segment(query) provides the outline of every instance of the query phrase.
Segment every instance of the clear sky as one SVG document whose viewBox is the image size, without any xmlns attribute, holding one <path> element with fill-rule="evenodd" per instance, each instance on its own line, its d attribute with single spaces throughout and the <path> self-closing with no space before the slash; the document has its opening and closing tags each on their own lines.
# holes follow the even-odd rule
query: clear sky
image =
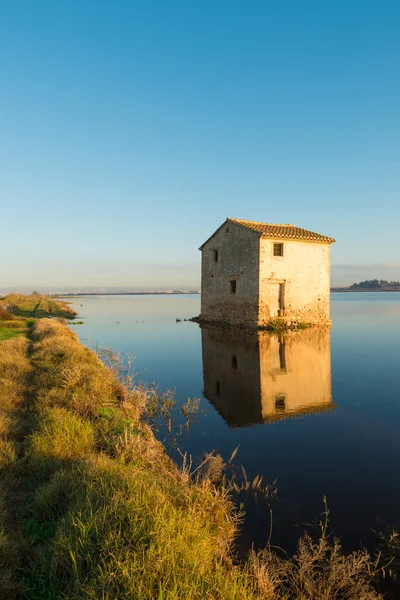
<svg viewBox="0 0 400 600">
<path fill-rule="evenodd" d="M 337 238 L 332 250 L 334 285 L 372 277 L 400 278 L 400 34 L 400 3 L 396 0 L 275 1 L 263 0 L 158 0 L 107 0 L 1 0 L 0 5 L 0 286 L 61 286 L 199 287 L 200 245 L 227 216 L 271 222 L 291 223 Z"/>
</svg>

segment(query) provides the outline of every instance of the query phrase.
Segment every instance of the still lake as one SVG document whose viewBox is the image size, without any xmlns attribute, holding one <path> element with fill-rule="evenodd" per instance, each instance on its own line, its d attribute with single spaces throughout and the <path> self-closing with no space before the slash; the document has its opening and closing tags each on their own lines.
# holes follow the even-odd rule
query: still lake
<svg viewBox="0 0 400 600">
<path fill-rule="evenodd" d="M 340 537 L 346 550 L 375 543 L 375 533 L 384 525 L 400 527 L 400 293 L 333 293 L 331 307 L 333 325 L 330 331 L 306 330 L 279 338 L 268 334 L 253 336 L 199 327 L 196 323 L 175 320 L 199 315 L 200 295 L 142 296 L 86 296 L 73 301 L 72 306 L 84 320 L 84 325 L 72 326 L 85 345 L 111 348 L 125 357 L 133 356 L 138 381 L 158 384 L 160 390 L 174 390 L 178 406 L 193 398 L 200 398 L 200 414 L 178 441 L 179 449 L 196 457 L 207 451 L 215 450 L 227 460 L 239 445 L 235 462 L 243 465 L 249 477 L 262 475 L 266 483 L 277 480 L 278 500 L 273 503 L 273 527 L 272 542 L 290 550 L 305 525 L 319 519 L 326 496 L 330 514 L 330 530 Z M 270 516 L 265 506 L 248 503 L 240 542 L 243 547 L 265 545 L 269 530 Z M 167 441 L 166 430 L 161 422 L 156 433 L 161 441 Z"/>
</svg>

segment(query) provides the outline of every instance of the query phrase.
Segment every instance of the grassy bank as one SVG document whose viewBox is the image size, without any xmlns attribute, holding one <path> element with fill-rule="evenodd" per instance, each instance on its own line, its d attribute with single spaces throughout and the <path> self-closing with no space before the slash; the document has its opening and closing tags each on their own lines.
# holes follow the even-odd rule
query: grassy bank
<svg viewBox="0 0 400 600">
<path fill-rule="evenodd" d="M 72 310 L 67 302 L 40 294 L 25 295 L 21 294 L 9 294 L 0 301 L 0 306 L 4 306 L 10 313 L 21 317 L 30 318 L 59 317 L 67 319 L 72 319 L 76 317 L 76 312 Z"/>
<path fill-rule="evenodd" d="M 10 294 L 0 299 L 0 342 L 9 339 L 15 336 L 27 333 L 27 329 L 33 325 L 35 319 L 47 317 L 58 317 L 73 320 L 76 316 L 76 312 L 72 310 L 68 303 L 57 299 L 38 294 L 27 295 L 19 294 Z"/>
<path fill-rule="evenodd" d="M 2 509 L 0 528 L 0 597 L 38 599 L 86 599 L 189 600 L 193 599 L 260 600 L 374 600 L 381 597 L 373 590 L 371 573 L 374 566 L 365 551 L 343 556 L 338 544 L 329 544 L 324 527 L 318 541 L 305 537 L 300 542 L 297 554 L 290 559 L 282 559 L 269 548 L 259 554 L 252 553 L 245 563 L 236 563 L 233 543 L 239 522 L 226 487 L 214 483 L 213 469 L 202 468 L 195 477 L 186 469 L 177 469 L 142 418 L 149 398 L 144 390 L 124 388 L 93 352 L 81 345 L 75 335 L 62 323 L 47 319 L 29 325 L 26 333 L 0 343 L 0 498 Z"/>
</svg>

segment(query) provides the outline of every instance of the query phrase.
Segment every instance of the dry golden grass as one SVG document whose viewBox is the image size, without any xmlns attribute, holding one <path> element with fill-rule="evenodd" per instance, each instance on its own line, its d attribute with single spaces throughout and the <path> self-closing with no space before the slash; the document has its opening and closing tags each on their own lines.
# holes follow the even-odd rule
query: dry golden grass
<svg viewBox="0 0 400 600">
<path fill-rule="evenodd" d="M 13 599 L 17 595 L 19 586 L 16 568 L 18 561 L 18 550 L 20 542 L 19 531 L 14 522 L 11 514 L 12 510 L 6 510 L 12 505 L 16 484 L 16 477 L 14 470 L 17 462 L 20 440 L 23 436 L 20 426 L 18 415 L 23 410 L 28 380 L 31 372 L 31 366 L 27 356 L 28 342 L 25 338 L 20 337 L 0 342 L 0 489 L 0 597 Z"/>
<path fill-rule="evenodd" d="M 36 458 L 44 457 L 60 459 L 64 461 L 68 461 L 85 457 L 93 451 L 95 440 L 94 429 L 91 423 L 83 420 L 78 416 L 63 408 L 54 407 L 47 410 L 42 416 L 39 427 L 33 434 L 31 438 L 31 449 L 32 453 Z"/>
</svg>

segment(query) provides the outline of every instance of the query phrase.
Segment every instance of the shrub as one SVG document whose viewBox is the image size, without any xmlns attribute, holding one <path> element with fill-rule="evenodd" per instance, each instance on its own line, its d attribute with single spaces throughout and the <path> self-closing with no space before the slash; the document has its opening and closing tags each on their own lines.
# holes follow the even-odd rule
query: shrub
<svg viewBox="0 0 400 600">
<path fill-rule="evenodd" d="M 286 322 L 285 320 L 280 318 L 275 318 L 277 319 L 271 319 L 268 323 L 266 327 L 266 330 L 279 332 L 280 331 L 286 331 L 288 327 Z"/>
<path fill-rule="evenodd" d="M 15 316 L 9 312 L 9 311 L 4 308 L 0 306 L 0 321 L 10 321 L 15 319 Z"/>
</svg>

